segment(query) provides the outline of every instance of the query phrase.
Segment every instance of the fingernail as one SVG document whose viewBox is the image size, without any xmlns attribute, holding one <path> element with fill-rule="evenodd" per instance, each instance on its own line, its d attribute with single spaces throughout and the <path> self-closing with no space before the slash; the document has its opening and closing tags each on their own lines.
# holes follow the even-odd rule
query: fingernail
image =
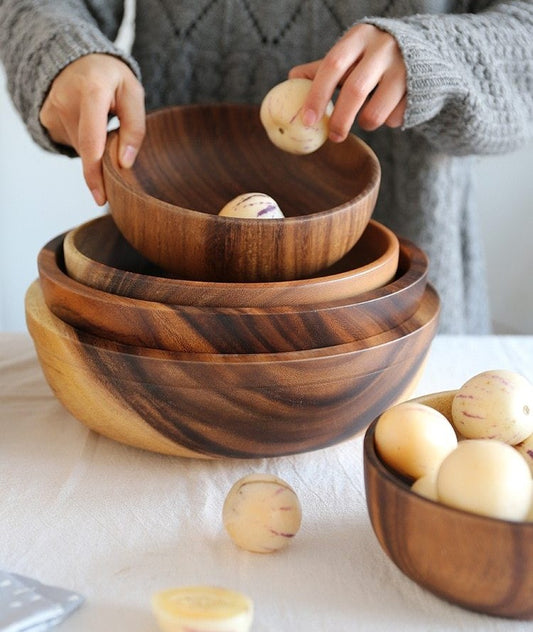
<svg viewBox="0 0 533 632">
<path fill-rule="evenodd" d="M 329 135 L 329 139 L 333 142 L 338 143 L 343 141 L 344 139 L 344 137 L 342 135 L 332 131 L 330 131 Z"/>
<path fill-rule="evenodd" d="M 104 193 L 101 190 L 97 189 L 93 189 L 92 188 L 91 193 L 97 205 L 102 206 L 105 204 L 106 200 Z"/>
<path fill-rule="evenodd" d="M 302 121 L 305 126 L 310 127 L 315 124 L 316 120 L 316 115 L 314 111 L 309 109 L 305 109 L 302 115 Z"/>
<path fill-rule="evenodd" d="M 136 151 L 134 147 L 130 145 L 126 145 L 123 150 L 121 156 L 120 162 L 122 167 L 126 168 L 130 168 L 133 164 L 135 160 L 136 155 Z"/>
</svg>

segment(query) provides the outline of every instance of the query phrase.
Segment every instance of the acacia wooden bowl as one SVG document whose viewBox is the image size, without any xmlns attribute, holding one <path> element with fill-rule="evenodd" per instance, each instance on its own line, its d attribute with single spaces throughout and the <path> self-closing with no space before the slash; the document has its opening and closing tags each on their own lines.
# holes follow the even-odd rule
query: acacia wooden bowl
<svg viewBox="0 0 533 632">
<path fill-rule="evenodd" d="M 179 353 L 121 345 L 86 333 L 67 324 L 53 315 L 46 305 L 38 279 L 26 293 L 26 319 L 44 374 L 54 392 L 67 409 L 84 424 L 100 433 L 122 442 L 149 450 L 185 456 L 258 458 L 310 451 L 337 443 L 363 430 L 371 420 L 413 387 L 437 327 L 439 298 L 429 284 L 419 308 L 413 316 L 395 329 L 365 340 L 328 348 L 274 354 L 211 354 Z"/>
<path fill-rule="evenodd" d="M 427 499 L 410 491 L 409 484 L 383 464 L 376 452 L 374 441 L 376 418 L 366 431 L 364 442 L 364 466 L 367 504 L 373 529 L 382 547 L 390 558 L 406 575 L 426 589 L 446 600 L 468 609 L 495 616 L 520 619 L 533 619 L 533 523 L 499 520 L 459 510 Z M 451 419 L 451 405 L 455 390 L 420 397 L 415 400 L 435 408 Z"/>
<path fill-rule="evenodd" d="M 124 344 L 178 351 L 205 353 L 253 353 L 293 351 L 338 345 L 369 337 L 396 326 L 407 319 L 416 311 L 424 292 L 428 264 L 426 255 L 412 243 L 402 243 L 402 266 L 395 281 L 384 287 L 351 299 L 322 303 L 301 306 L 220 308 L 171 305 L 119 296 L 89 287 L 70 278 L 66 273 L 62 259 L 63 236 L 59 236 L 43 247 L 38 256 L 38 268 L 46 303 L 54 314 L 66 322 L 86 332 Z"/>
<path fill-rule="evenodd" d="M 266 307 L 294 305 L 307 305 L 350 298 L 383 286 L 394 279 L 398 266 L 399 242 L 396 233 L 372 219 L 355 246 L 338 262 L 316 276 L 300 280 L 246 283 L 235 282 L 197 281 L 169 277 L 165 272 L 147 260 L 125 240 L 110 215 L 104 215 L 81 225 L 67 233 L 64 240 L 64 255 L 66 271 L 74 279 L 88 286 L 122 296 L 177 305 L 224 307 Z"/>
<path fill-rule="evenodd" d="M 149 114 L 146 119 L 147 133 L 133 169 L 123 169 L 117 164 L 118 135 L 110 133 L 103 160 L 104 181 L 111 212 L 118 227 L 129 242 L 148 259 L 163 268 L 190 279 L 233 281 L 274 281 L 308 277 L 334 263 L 353 247 L 366 227 L 375 206 L 380 180 L 380 167 L 377 157 L 363 141 L 352 135 L 342 144 L 327 143 L 314 154 L 298 156 L 282 151 L 272 144 L 260 122 L 258 105 L 211 104 L 169 107 Z M 285 219 L 264 220 L 221 217 L 217 214 L 227 202 L 238 195 L 246 192 L 261 192 L 273 196 L 285 214 Z"/>
</svg>

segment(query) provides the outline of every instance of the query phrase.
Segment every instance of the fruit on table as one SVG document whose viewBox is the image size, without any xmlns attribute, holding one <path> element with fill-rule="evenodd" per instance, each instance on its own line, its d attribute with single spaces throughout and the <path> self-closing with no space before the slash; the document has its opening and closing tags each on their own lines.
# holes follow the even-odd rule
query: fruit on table
<svg viewBox="0 0 533 632">
<path fill-rule="evenodd" d="M 240 194 L 228 202 L 219 212 L 220 216 L 245 218 L 264 219 L 270 219 L 283 218 L 284 216 L 276 201 L 267 194 L 256 192 Z"/>
<path fill-rule="evenodd" d="M 533 433 L 533 386 L 523 375 L 507 370 L 494 370 L 483 372 L 471 378 L 460 388 L 454 398 L 452 406 L 452 420 L 458 432 L 463 436 L 471 439 L 490 438 L 499 440 L 512 445 L 522 442 Z"/>
<path fill-rule="evenodd" d="M 525 520 L 530 508 L 533 488 L 532 478 L 527 464 L 518 452 L 511 446 L 499 440 L 483 439 L 467 439 L 458 443 L 457 448 L 446 457 L 440 466 L 437 477 L 437 490 L 439 501 L 450 506 L 499 519 L 518 521 Z"/>
<path fill-rule="evenodd" d="M 379 418 L 375 430 L 375 440 L 377 452 L 386 463 L 398 472 L 412 478 L 418 479 L 438 469 L 442 461 L 457 445 L 457 438 L 453 427 L 442 413 L 426 405 L 416 402 L 404 402 L 386 410 Z"/>
<path fill-rule="evenodd" d="M 244 594 L 236 591 L 214 586 L 188 586 L 169 589 L 154 594 L 152 598 L 152 608 L 160 628 L 164 632 L 246 632 L 250 630 L 253 618 L 253 602 Z"/>
<path fill-rule="evenodd" d="M 329 125 L 329 119 L 334 107 L 332 101 L 328 103 L 324 116 L 310 126 L 304 125 L 302 118 L 302 107 L 312 84 L 311 80 L 303 78 L 293 78 L 282 82 L 274 86 L 263 98 L 260 108 L 260 119 L 271 141 L 282 150 L 295 154 L 305 154 L 312 153 L 324 144 L 328 137 Z"/>
<path fill-rule="evenodd" d="M 290 485 L 278 477 L 268 474 L 252 474 L 239 479 L 228 492 L 223 507 L 223 522 L 227 532 L 236 545 L 248 551 L 262 553 L 270 553 L 285 547 L 297 533 L 301 524 L 301 507 L 298 497 Z"/>
</svg>

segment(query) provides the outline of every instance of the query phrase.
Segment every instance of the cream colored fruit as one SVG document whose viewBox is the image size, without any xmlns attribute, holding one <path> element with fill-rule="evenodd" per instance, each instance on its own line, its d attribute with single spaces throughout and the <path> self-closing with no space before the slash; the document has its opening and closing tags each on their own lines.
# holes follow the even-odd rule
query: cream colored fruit
<svg viewBox="0 0 533 632">
<path fill-rule="evenodd" d="M 283 218 L 284 215 L 276 201 L 270 196 L 266 194 L 257 192 L 245 193 L 238 196 L 229 201 L 219 212 L 220 216 L 244 218 L 257 219 L 276 219 Z"/>
<path fill-rule="evenodd" d="M 236 591 L 214 586 L 188 586 L 165 590 L 154 594 L 152 598 L 152 608 L 160 629 L 164 632 L 246 632 L 250 630 L 253 618 L 253 602 L 244 594 Z"/>
<path fill-rule="evenodd" d="M 520 443 L 515 445 L 515 449 L 520 453 L 525 460 L 529 467 L 533 477 L 533 435 L 531 435 Z"/>
<path fill-rule="evenodd" d="M 525 520 L 529 522 L 533 522 L 533 489 L 532 492 L 530 507 L 527 515 L 525 519 Z"/>
<path fill-rule="evenodd" d="M 303 78 L 293 78 L 276 85 L 265 95 L 260 108 L 260 119 L 271 141 L 282 150 L 295 154 L 308 154 L 315 151 L 324 144 L 327 139 L 329 130 L 329 119 L 333 110 L 333 102 L 329 102 L 324 115 L 311 126 L 304 125 L 302 118 L 302 108 L 312 84 L 311 80 Z"/>
<path fill-rule="evenodd" d="M 437 470 L 442 461 L 457 445 L 457 439 L 454 429 L 446 417 L 438 411 L 426 405 L 416 402 L 404 402 L 388 409 L 379 418 L 376 425 L 375 434 L 376 448 L 381 458 L 392 468 L 398 472 L 411 478 L 418 479 Z"/>
<path fill-rule="evenodd" d="M 227 494 L 223 507 L 223 523 L 233 542 L 239 547 L 248 551 L 260 553 L 270 553 L 286 547 L 299 530 L 301 523 L 301 508 L 297 495 L 290 485 L 278 477 L 267 474 L 252 474 L 242 478 L 235 483 Z"/>
<path fill-rule="evenodd" d="M 421 496 L 434 501 L 438 501 L 437 480 L 437 471 L 433 471 L 418 479 L 411 485 L 411 490 Z"/>
<path fill-rule="evenodd" d="M 533 386 L 523 375 L 507 370 L 493 370 L 481 373 L 468 380 L 457 392 L 452 402 L 452 420 L 457 430 L 462 436 L 472 439 L 490 438 L 514 445 L 523 441 L 533 433 Z"/>
<path fill-rule="evenodd" d="M 457 448 L 445 458 L 440 467 L 437 478 L 438 497 L 440 502 L 456 508 L 495 518 L 517 521 L 525 520 L 530 508 L 533 486 L 530 471 L 525 461 L 512 446 L 500 441 L 488 439 L 472 439 L 459 442 Z"/>
</svg>

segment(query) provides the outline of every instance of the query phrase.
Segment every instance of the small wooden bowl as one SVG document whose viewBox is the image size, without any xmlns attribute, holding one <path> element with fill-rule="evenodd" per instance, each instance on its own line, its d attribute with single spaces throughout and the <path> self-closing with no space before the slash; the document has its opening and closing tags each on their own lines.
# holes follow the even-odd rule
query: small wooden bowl
<svg viewBox="0 0 533 632">
<path fill-rule="evenodd" d="M 394 232 L 372 219 L 355 246 L 338 262 L 317 276 L 301 280 L 249 283 L 209 282 L 170 278 L 159 268 L 149 262 L 128 243 L 119 231 L 110 215 L 104 215 L 81 225 L 66 234 L 63 247 L 66 270 L 70 277 L 90 287 L 121 296 L 176 305 L 223 307 L 268 307 L 294 305 L 315 305 L 319 296 L 321 303 L 351 298 L 385 285 L 394 279 L 398 267 L 399 241 Z"/>
<path fill-rule="evenodd" d="M 400 570 L 421 586 L 446 600 L 468 609 L 495 616 L 519 619 L 533 619 L 533 523 L 498 520 L 455 509 L 422 497 L 410 491 L 408 483 L 384 465 L 376 453 L 374 439 L 377 418 L 368 428 L 364 441 L 364 463 L 367 504 L 373 529 L 383 549 Z M 448 391 L 420 397 L 415 400 L 437 409 L 450 419 L 452 399 L 457 391 Z"/>
<path fill-rule="evenodd" d="M 188 354 L 126 346 L 87 334 L 55 317 L 47 307 L 38 280 L 29 287 L 26 297 L 27 324 L 46 378 L 59 399 L 76 418 L 99 433 L 128 444 L 154 451 L 185 456 L 258 458 L 310 451 L 339 442 L 363 430 L 371 420 L 413 387 L 437 327 L 439 298 L 429 284 L 417 312 L 402 325 L 369 339 L 335 347 L 276 354 Z"/>
<path fill-rule="evenodd" d="M 211 104 L 169 107 L 149 114 L 146 119 L 147 133 L 134 167 L 130 169 L 119 168 L 117 157 L 118 135 L 110 133 L 103 160 L 104 181 L 111 212 L 118 227 L 130 243 L 148 259 L 162 268 L 189 279 L 228 281 L 273 281 L 308 277 L 330 266 L 350 250 L 362 234 L 374 209 L 380 182 L 380 167 L 376 156 L 368 146 L 353 135 L 341 144 L 327 143 L 313 155 L 297 156 L 280 150 L 271 143 L 260 121 L 258 105 Z M 261 192 L 272 196 L 285 214 L 285 219 L 264 220 L 221 217 L 217 214 L 227 202 L 238 195 L 246 192 Z"/>
<path fill-rule="evenodd" d="M 402 243 L 403 261 L 397 280 L 386 286 L 355 298 L 326 303 L 317 302 L 313 305 L 257 308 L 253 307 L 225 308 L 170 305 L 124 297 L 91 288 L 72 279 L 66 274 L 62 258 L 63 236 L 59 236 L 43 247 L 38 256 L 38 269 L 46 302 L 53 313 L 66 322 L 86 332 L 125 344 L 176 351 L 204 353 L 255 353 L 293 351 L 338 345 L 369 337 L 392 328 L 406 320 L 416 311 L 424 292 L 428 263 L 425 254 L 412 243 Z"/>
</svg>

